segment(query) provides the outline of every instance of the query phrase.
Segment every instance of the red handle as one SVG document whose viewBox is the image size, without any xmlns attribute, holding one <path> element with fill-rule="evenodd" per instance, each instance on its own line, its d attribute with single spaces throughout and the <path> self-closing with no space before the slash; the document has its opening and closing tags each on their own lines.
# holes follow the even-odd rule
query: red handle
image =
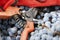
<svg viewBox="0 0 60 40">
<path fill-rule="evenodd" d="M 21 35 L 21 39 L 19 40 L 27 40 L 28 38 L 28 34 L 34 30 L 34 23 L 32 22 L 27 21 L 27 25 L 26 25 L 24 30 Z"/>
<path fill-rule="evenodd" d="M 9 0 L 4 6 L 3 8 L 4 10 L 15 2 L 15 0 Z"/>
<path fill-rule="evenodd" d="M 35 0 L 19 0 L 17 4 L 18 5 L 22 5 L 30 7 L 41 7 L 48 6 L 52 6 L 57 4 L 57 0 L 46 0 L 46 1 L 42 3 Z"/>
</svg>

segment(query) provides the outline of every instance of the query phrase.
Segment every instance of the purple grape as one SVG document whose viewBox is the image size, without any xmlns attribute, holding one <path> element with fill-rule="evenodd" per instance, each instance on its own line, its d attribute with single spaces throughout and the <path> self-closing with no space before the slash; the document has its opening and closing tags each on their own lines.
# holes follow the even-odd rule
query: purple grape
<svg viewBox="0 0 60 40">
<path fill-rule="evenodd" d="M 52 39 L 54 40 L 59 40 L 58 36 L 57 36 Z"/>
<path fill-rule="evenodd" d="M 49 20 L 49 17 L 44 17 L 43 20 L 45 22 Z"/>
<path fill-rule="evenodd" d="M 56 22 L 57 20 L 58 19 L 54 18 L 53 17 L 52 22 Z"/>
<path fill-rule="evenodd" d="M 44 35 L 43 33 L 42 38 L 41 40 L 46 40 L 47 39 L 47 35 L 45 33 Z"/>
<path fill-rule="evenodd" d="M 53 38 L 53 37 L 48 35 L 47 38 L 47 40 L 52 40 Z"/>
<path fill-rule="evenodd" d="M 35 40 L 40 40 L 40 37 L 35 37 Z"/>
<path fill-rule="evenodd" d="M 49 21 L 45 22 L 45 24 L 49 29 L 51 25 L 51 23 L 52 22 Z"/>
<path fill-rule="evenodd" d="M 11 37 L 8 36 L 6 39 L 7 40 L 11 40 Z"/>
<path fill-rule="evenodd" d="M 17 35 L 16 40 L 20 40 L 20 36 L 18 36 Z"/>
</svg>

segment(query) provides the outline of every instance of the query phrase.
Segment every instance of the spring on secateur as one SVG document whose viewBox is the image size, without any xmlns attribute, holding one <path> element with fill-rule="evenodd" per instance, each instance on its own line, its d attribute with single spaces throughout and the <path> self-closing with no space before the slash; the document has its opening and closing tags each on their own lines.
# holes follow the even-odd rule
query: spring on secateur
<svg viewBox="0 0 60 40">
<path fill-rule="evenodd" d="M 26 23 L 27 22 L 23 19 L 22 18 L 20 15 L 14 15 L 13 18 L 16 22 L 15 26 L 18 26 L 16 27 L 20 29 L 23 28 L 24 29 L 26 27 L 24 27 Z"/>
</svg>

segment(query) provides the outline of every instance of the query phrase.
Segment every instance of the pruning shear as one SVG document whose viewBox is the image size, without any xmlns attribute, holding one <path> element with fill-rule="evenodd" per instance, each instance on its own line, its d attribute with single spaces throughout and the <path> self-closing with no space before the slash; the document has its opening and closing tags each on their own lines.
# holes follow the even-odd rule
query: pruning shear
<svg viewBox="0 0 60 40">
<path fill-rule="evenodd" d="M 33 21 L 33 20 L 37 14 L 38 10 L 35 8 L 30 8 L 29 10 L 23 13 L 22 14 L 22 18 L 29 21 Z"/>
<path fill-rule="evenodd" d="M 24 29 L 21 35 L 21 36 L 20 40 L 28 40 L 28 34 L 33 31 L 34 31 L 34 24 L 33 19 L 37 14 L 37 9 L 36 8 L 32 8 L 30 9 L 24 13 L 22 13 L 22 18 L 26 20 L 27 22 L 27 24 L 26 24 Z"/>
</svg>

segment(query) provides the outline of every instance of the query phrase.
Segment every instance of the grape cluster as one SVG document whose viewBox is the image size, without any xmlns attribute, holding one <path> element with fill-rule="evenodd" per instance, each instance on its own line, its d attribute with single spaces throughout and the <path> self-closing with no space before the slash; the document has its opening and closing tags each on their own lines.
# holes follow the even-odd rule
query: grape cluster
<svg viewBox="0 0 60 40">
<path fill-rule="evenodd" d="M 23 26 L 21 27 L 21 25 L 23 25 L 24 24 L 24 20 L 23 20 L 19 18 L 17 20 L 13 19 L 13 17 L 7 20 L 2 20 L 2 19 L 0 20 L 0 31 L 1 31 L 1 37 L 2 37 L 2 40 L 20 40 L 20 37 L 23 30 Z M 19 19 L 19 21 L 17 21 Z M 21 23 L 22 22 L 22 24 Z M 21 24 L 21 25 L 20 25 Z"/>
<path fill-rule="evenodd" d="M 1 19 L 0 20 L 0 26 L 1 38 L 3 40 L 20 40 L 20 37 L 22 32 L 24 28 L 25 22 L 26 21 L 22 19 L 21 15 L 14 15 L 10 18 L 5 20 Z M 19 11 L 24 11 L 25 9 L 25 11 L 29 10 L 29 8 L 24 6 L 19 6 L 19 8 L 23 9 Z"/>
<path fill-rule="evenodd" d="M 30 39 L 28 40 L 60 40 L 60 10 L 56 10 L 58 11 L 54 11 L 43 13 L 45 12 L 39 13 L 41 14 L 37 16 L 37 19 L 41 20 L 39 21 L 38 22 L 37 28 L 36 26 L 34 31 L 30 33 Z M 56 9 L 58 9 L 57 6 Z M 42 17 L 42 18 L 41 19 L 41 17 Z"/>
</svg>

